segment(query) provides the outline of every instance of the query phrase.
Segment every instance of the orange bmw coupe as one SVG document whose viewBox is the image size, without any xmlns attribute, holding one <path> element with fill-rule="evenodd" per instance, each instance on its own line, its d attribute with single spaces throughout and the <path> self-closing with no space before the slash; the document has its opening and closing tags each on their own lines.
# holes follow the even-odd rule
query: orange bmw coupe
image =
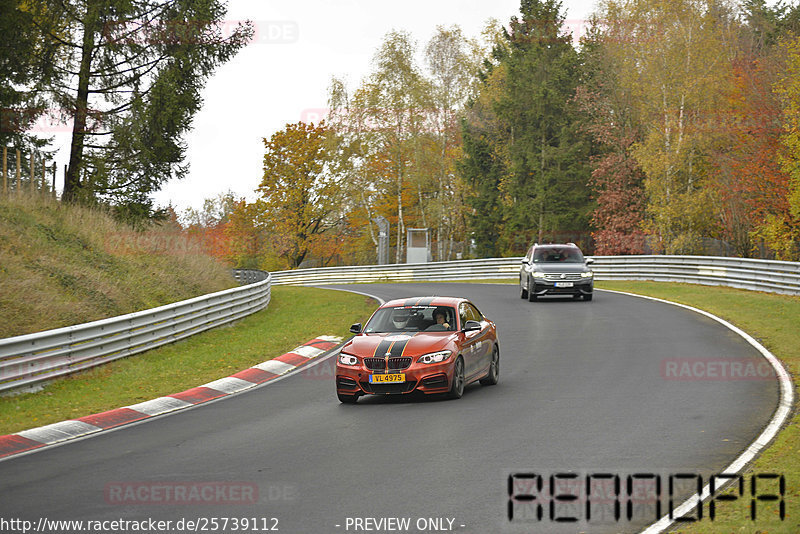
<svg viewBox="0 0 800 534">
<path fill-rule="evenodd" d="M 336 366 L 336 389 L 339 400 L 344 403 L 355 403 L 361 395 L 405 394 L 417 391 L 427 394 L 446 394 L 452 398 L 461 398 L 466 385 L 478 380 L 484 385 L 493 385 L 498 383 L 500 354 L 495 323 L 483 316 L 476 306 L 464 298 L 431 296 L 400 299 L 387 302 L 376 310 L 365 325 L 353 324 L 350 330 L 357 335 L 342 347 Z"/>
</svg>

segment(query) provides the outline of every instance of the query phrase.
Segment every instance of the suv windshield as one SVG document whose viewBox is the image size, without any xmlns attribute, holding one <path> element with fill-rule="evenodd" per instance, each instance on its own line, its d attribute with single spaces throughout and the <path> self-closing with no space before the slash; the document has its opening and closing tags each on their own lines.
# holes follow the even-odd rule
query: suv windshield
<svg viewBox="0 0 800 534">
<path fill-rule="evenodd" d="M 571 247 L 540 247 L 535 250 L 533 261 L 536 263 L 584 263 L 584 259 L 581 253 L 577 248 Z"/>
<path fill-rule="evenodd" d="M 455 309 L 447 306 L 413 306 L 407 307 L 400 306 L 379 309 L 366 325 L 364 332 L 369 333 L 440 331 L 454 331 L 456 326 L 455 315 Z"/>
</svg>

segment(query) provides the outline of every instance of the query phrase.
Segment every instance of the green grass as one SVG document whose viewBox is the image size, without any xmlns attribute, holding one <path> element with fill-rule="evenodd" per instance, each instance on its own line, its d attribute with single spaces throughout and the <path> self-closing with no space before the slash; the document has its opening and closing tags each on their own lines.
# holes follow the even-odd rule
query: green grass
<svg viewBox="0 0 800 534">
<path fill-rule="evenodd" d="M 759 503 L 757 522 L 749 521 L 749 485 L 746 489 L 744 497 L 733 503 L 722 503 L 713 523 L 707 519 L 708 505 L 704 505 L 705 519 L 688 527 L 681 526 L 676 532 L 695 533 L 739 532 L 750 533 L 800 533 L 800 416 L 797 411 L 797 378 L 800 374 L 800 298 L 796 297 L 741 290 L 731 288 L 669 283 L 614 281 L 596 283 L 597 288 L 625 291 L 664 299 L 703 309 L 736 325 L 757 339 L 782 361 L 795 380 L 795 409 L 789 422 L 781 431 L 775 440 L 751 465 L 747 473 L 778 473 L 786 476 L 786 519 L 782 522 L 774 511 L 778 508 L 772 503 Z"/>
<path fill-rule="evenodd" d="M 229 375 L 280 355 L 319 335 L 333 335 L 346 336 L 352 323 L 364 321 L 377 306 L 377 302 L 365 296 L 338 291 L 299 287 L 278 286 L 272 289 L 272 299 L 269 307 L 230 326 L 224 326 L 154 350 L 110 363 L 95 369 L 52 382 L 43 391 L 15 396 L 0 397 L 0 435 L 100 412 L 179 392 Z"/>
<path fill-rule="evenodd" d="M 204 254 L 201 244 L 188 240 L 174 224 L 150 227 L 147 231 L 137 231 L 115 220 L 104 211 L 28 195 L 13 195 L 9 198 L 0 197 L 0 339 L 105 318 L 150 308 L 225 289 L 236 285 L 226 265 Z"/>
</svg>

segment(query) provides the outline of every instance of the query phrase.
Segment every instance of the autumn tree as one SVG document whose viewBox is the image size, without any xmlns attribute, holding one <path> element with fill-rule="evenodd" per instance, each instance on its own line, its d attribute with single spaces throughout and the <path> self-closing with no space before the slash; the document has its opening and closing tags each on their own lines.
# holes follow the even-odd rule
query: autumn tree
<svg viewBox="0 0 800 534">
<path fill-rule="evenodd" d="M 212 198 L 205 199 L 200 210 L 190 208 L 185 211 L 182 218 L 189 238 L 196 240 L 207 254 L 235 265 L 237 261 L 232 250 L 229 228 L 233 214 L 237 205 L 237 200 L 233 192 L 229 191 Z"/>
<path fill-rule="evenodd" d="M 644 252 L 645 235 L 641 227 L 645 205 L 642 183 L 645 175 L 630 152 L 634 143 L 641 140 L 641 127 L 633 117 L 630 100 L 630 92 L 619 84 L 613 56 L 607 52 L 607 39 L 612 38 L 614 32 L 604 33 L 596 18 L 581 43 L 582 82 L 576 92 L 575 101 L 582 115 L 581 128 L 592 136 L 598 147 L 598 153 L 591 158 L 592 167 L 590 185 L 595 205 L 591 221 L 595 243 L 595 253 L 601 255 L 640 254 Z"/>
<path fill-rule="evenodd" d="M 388 33 L 373 59 L 373 69 L 351 93 L 340 79 L 333 78 L 329 93 L 330 115 L 328 119 L 340 148 L 335 161 L 343 182 L 343 201 L 347 211 L 347 224 L 340 229 L 349 236 L 342 245 L 360 258 L 372 261 L 378 244 L 375 216 L 385 217 L 391 226 L 396 262 L 404 259 L 406 227 L 413 226 L 433 229 L 433 257 L 438 260 L 450 259 L 463 240 L 466 226 L 463 205 L 464 187 L 455 171 L 455 161 L 459 158 L 461 144 L 458 117 L 471 91 L 482 53 L 477 42 L 465 37 L 457 26 L 439 28 L 424 50 L 424 69 L 416 61 L 416 43 L 408 33 L 392 31 Z M 360 245 L 348 245 L 360 235 L 363 239 Z"/>
<path fill-rule="evenodd" d="M 366 82 L 359 107 L 368 110 L 369 120 L 372 126 L 370 140 L 373 144 L 373 149 L 383 153 L 380 157 L 389 162 L 388 176 L 393 188 L 391 195 L 396 203 L 396 252 L 395 259 L 398 264 L 403 256 L 407 213 L 410 205 L 405 200 L 410 190 L 419 189 L 425 177 L 415 163 L 419 162 L 421 135 L 424 131 L 426 116 L 431 107 L 429 85 L 415 62 L 416 43 L 407 32 L 392 31 L 387 34 L 374 59 L 375 69 Z"/>
<path fill-rule="evenodd" d="M 359 88 L 352 96 L 343 80 L 333 77 L 328 90 L 329 115 L 327 121 L 330 126 L 330 140 L 337 148 L 332 154 L 331 164 L 341 178 L 343 207 L 347 213 L 348 224 L 361 229 L 361 233 L 353 236 L 345 242 L 343 249 L 347 249 L 351 260 L 360 263 L 372 263 L 376 261 L 378 246 L 378 233 L 373 219 L 377 215 L 388 215 L 388 213 L 377 213 L 376 201 L 378 191 L 375 174 L 370 171 L 370 154 L 375 150 L 370 125 L 370 111 L 364 107 L 366 97 L 364 87 Z"/>
<path fill-rule="evenodd" d="M 729 84 L 729 65 L 736 55 L 734 14 L 726 3 L 716 0 L 646 0 L 618 1 L 612 0 L 603 4 L 600 17 L 609 26 L 608 49 L 616 64 L 619 83 L 630 92 L 632 110 L 643 129 L 643 138 L 632 147 L 632 154 L 646 175 L 644 186 L 647 199 L 646 228 L 652 236 L 651 245 L 657 251 L 684 254 L 702 252 L 702 237 L 711 233 L 714 224 L 713 191 L 706 182 L 709 166 L 709 153 L 719 134 L 713 123 L 722 98 L 722 89 Z"/>
<path fill-rule="evenodd" d="M 232 264 L 238 268 L 261 269 L 269 271 L 286 269 L 288 265 L 286 258 L 280 256 L 274 245 L 275 241 L 271 236 L 263 220 L 263 204 L 259 201 L 250 204 L 244 199 L 237 199 L 229 216 L 229 221 L 224 227 Z"/>
<path fill-rule="evenodd" d="M 473 89 L 472 81 L 477 78 L 480 67 L 480 44 L 474 40 L 467 39 L 457 25 L 449 28 L 438 26 L 435 34 L 425 47 L 425 59 L 430 75 L 433 106 L 431 112 L 433 131 L 433 147 L 435 154 L 432 162 L 436 188 L 434 200 L 431 204 L 436 233 L 436 258 L 440 260 L 451 259 L 453 243 L 457 236 L 463 235 L 465 228 L 463 187 L 456 172 L 455 165 L 459 155 L 461 143 L 458 117 Z"/>
<path fill-rule="evenodd" d="M 800 131 L 797 126 L 800 122 L 800 36 L 787 36 L 781 41 L 780 45 L 784 58 L 782 71 L 775 88 L 782 104 L 781 123 L 784 131 L 780 137 L 781 148 L 778 161 L 788 177 L 788 183 L 785 189 L 786 209 L 768 215 L 761 233 L 781 259 L 800 261 Z"/>
<path fill-rule="evenodd" d="M 340 200 L 341 184 L 338 176 L 331 173 L 328 139 L 329 131 L 324 123 L 317 125 L 300 122 L 290 124 L 264 141 L 265 149 L 263 178 L 258 188 L 259 200 L 256 204 L 256 215 L 275 240 L 275 247 L 279 254 L 286 259 L 289 268 L 296 268 L 303 262 L 310 250 L 313 242 L 340 219 Z"/>
</svg>

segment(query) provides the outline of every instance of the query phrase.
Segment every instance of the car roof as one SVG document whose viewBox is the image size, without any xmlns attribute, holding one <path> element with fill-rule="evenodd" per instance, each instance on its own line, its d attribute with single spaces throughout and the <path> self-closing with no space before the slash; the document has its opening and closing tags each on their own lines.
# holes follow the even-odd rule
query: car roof
<svg viewBox="0 0 800 534">
<path fill-rule="evenodd" d="M 534 248 L 571 248 L 580 249 L 577 245 L 573 243 L 561 243 L 563 244 L 555 243 L 547 243 L 545 244 L 538 244 L 534 245 Z"/>
<path fill-rule="evenodd" d="M 467 301 L 467 299 L 462 297 L 432 296 L 421 296 L 419 297 L 408 297 L 389 301 L 382 305 L 381 308 L 392 307 L 399 307 L 404 306 L 408 307 L 415 306 L 446 306 L 455 307 L 462 302 Z"/>
</svg>

